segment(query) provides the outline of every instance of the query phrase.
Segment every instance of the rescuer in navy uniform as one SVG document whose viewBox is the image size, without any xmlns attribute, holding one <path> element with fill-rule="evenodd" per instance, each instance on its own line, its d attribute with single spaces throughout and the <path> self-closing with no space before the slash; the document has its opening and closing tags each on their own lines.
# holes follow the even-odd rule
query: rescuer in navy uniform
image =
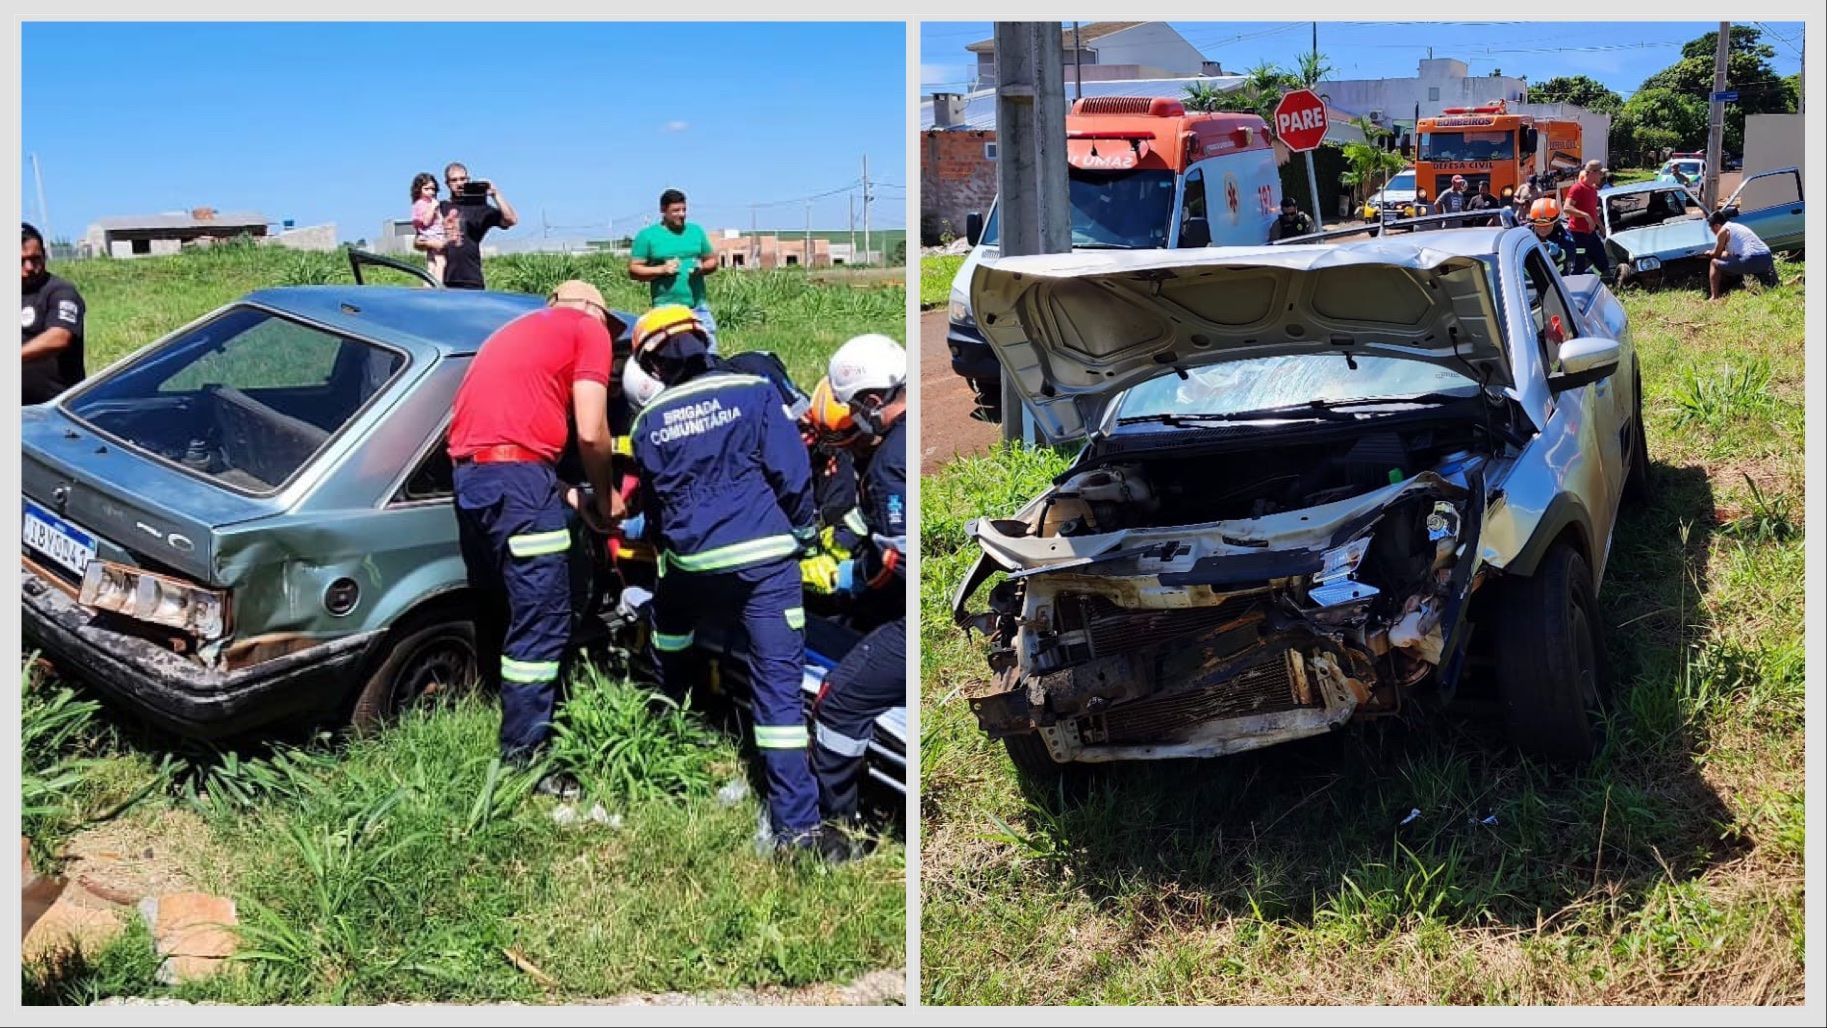
<svg viewBox="0 0 1827 1028">
<path fill-rule="evenodd" d="M 859 485 L 860 508 L 867 531 L 855 546 L 855 556 L 839 565 L 838 589 L 860 597 L 886 616 L 853 647 L 827 677 L 814 707 L 815 737 L 813 756 L 824 818 L 840 829 L 849 827 L 857 809 L 859 780 L 877 716 L 907 702 L 905 681 L 906 511 L 906 356 L 903 346 L 884 336 L 871 334 L 854 338 L 838 349 L 829 362 L 829 379 L 834 397 L 847 405 L 858 428 L 876 440 Z"/>
<path fill-rule="evenodd" d="M 801 695 L 805 624 L 799 560 L 817 541 L 810 462 L 798 429 L 783 408 L 780 390 L 766 378 L 733 372 L 711 358 L 707 334 L 690 308 L 667 304 L 644 313 L 632 331 L 633 359 L 665 388 L 643 408 L 631 427 L 633 457 L 639 478 L 639 513 L 622 524 L 625 537 L 651 539 L 659 553 L 660 573 L 653 605 L 653 643 L 662 685 L 675 694 L 695 686 L 700 664 L 692 654 L 698 624 L 738 619 L 748 640 L 746 659 L 752 688 L 756 743 L 766 766 L 769 812 L 777 853 L 819 849 L 827 842 L 819 824 L 818 793 L 809 762 L 806 713 Z"/>
</svg>

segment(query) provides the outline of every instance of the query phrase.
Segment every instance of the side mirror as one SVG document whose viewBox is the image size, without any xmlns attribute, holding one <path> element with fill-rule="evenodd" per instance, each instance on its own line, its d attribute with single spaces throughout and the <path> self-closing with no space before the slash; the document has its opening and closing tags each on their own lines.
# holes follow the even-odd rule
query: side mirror
<svg viewBox="0 0 1827 1028">
<path fill-rule="evenodd" d="M 1411 156 L 1412 144 L 1412 136 L 1406 133 L 1401 136 L 1400 143 L 1400 152 L 1405 158 Z"/>
<path fill-rule="evenodd" d="M 1617 341 L 1596 337 L 1577 337 L 1561 345 L 1559 352 L 1562 371 L 1549 376 L 1548 383 L 1551 392 L 1557 393 L 1598 382 L 1612 375 L 1617 369 L 1620 359 L 1620 347 Z"/>
<path fill-rule="evenodd" d="M 1211 245 L 1211 235 L 1207 219 L 1200 217 L 1187 218 L 1182 224 L 1178 244 L 1179 248 L 1202 248 Z"/>
<path fill-rule="evenodd" d="M 968 245 L 972 247 L 977 246 L 981 239 L 983 228 L 983 216 L 978 212 L 969 212 L 966 217 L 965 226 L 965 233 Z"/>
</svg>

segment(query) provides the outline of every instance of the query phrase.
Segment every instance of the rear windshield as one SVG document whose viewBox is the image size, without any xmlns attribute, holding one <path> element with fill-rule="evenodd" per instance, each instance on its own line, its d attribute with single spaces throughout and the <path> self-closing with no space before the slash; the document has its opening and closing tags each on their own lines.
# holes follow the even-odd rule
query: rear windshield
<svg viewBox="0 0 1827 1028">
<path fill-rule="evenodd" d="M 274 492 L 310 462 L 407 363 L 403 354 L 251 308 L 235 308 L 158 346 L 111 375 L 96 380 L 64 405 L 72 415 L 136 448 L 239 491 L 257 494 Z"/>
</svg>

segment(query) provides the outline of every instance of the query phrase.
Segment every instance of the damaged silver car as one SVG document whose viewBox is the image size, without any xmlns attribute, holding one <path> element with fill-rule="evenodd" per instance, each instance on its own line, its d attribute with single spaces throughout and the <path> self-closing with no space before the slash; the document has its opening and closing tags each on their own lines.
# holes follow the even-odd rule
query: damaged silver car
<svg viewBox="0 0 1827 1028">
<path fill-rule="evenodd" d="M 1622 496 L 1648 488 L 1638 366 L 1621 305 L 1594 276 L 1560 277 L 1528 229 L 1461 229 L 1334 245 L 1015 257 L 982 266 L 971 287 L 980 325 L 1038 425 L 1054 442 L 1086 437 L 1084 449 L 1053 486 L 1009 517 L 982 517 L 968 527 L 982 553 L 953 598 L 958 623 L 988 635 L 993 678 L 967 695 L 978 722 L 1028 772 L 1052 772 L 1068 764 L 1223 755 L 1313 735 L 1453 695 L 1462 680 L 1493 681 L 1516 742 L 1551 759 L 1585 759 L 1600 742 L 1601 649 L 1596 601 Z M 971 612 L 970 598 L 1000 573 L 983 611 Z"/>
</svg>

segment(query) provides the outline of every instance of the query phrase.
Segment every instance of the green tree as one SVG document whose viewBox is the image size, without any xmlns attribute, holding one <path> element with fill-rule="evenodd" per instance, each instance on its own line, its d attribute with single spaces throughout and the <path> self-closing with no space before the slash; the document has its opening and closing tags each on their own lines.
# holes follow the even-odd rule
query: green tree
<svg viewBox="0 0 1827 1028">
<path fill-rule="evenodd" d="M 1315 51 L 1299 55 L 1296 67 L 1291 74 L 1301 87 L 1311 88 L 1329 76 L 1334 70 L 1324 54 Z"/>
<path fill-rule="evenodd" d="M 1727 68 L 1727 88 L 1738 92 L 1739 100 L 1725 105 L 1724 149 L 1729 152 L 1742 152 L 1745 115 L 1757 113 L 1794 113 L 1798 94 L 1789 81 L 1777 75 L 1769 63 L 1775 56 L 1774 48 L 1762 42 L 1762 31 L 1754 27 L 1735 25 L 1731 28 Z M 1652 89 L 1668 91 L 1696 102 L 1704 113 L 1713 87 L 1717 36 L 1716 30 L 1683 45 L 1682 58 L 1646 79 L 1638 93 Z M 1705 146 L 1704 114 L 1698 135 L 1690 135 L 1672 124 L 1660 126 L 1682 134 L 1681 147 L 1698 149 Z"/>
<path fill-rule="evenodd" d="M 1352 118 L 1352 124 L 1364 134 L 1366 142 L 1346 142 L 1341 149 L 1348 168 L 1339 177 L 1340 184 L 1351 190 L 1354 201 L 1360 202 L 1375 188 L 1379 188 L 1386 179 L 1407 167 L 1407 160 L 1400 153 L 1392 152 L 1375 144 L 1385 131 L 1366 117 Z"/>
<path fill-rule="evenodd" d="M 1624 105 L 1623 97 L 1587 75 L 1555 77 L 1529 87 L 1527 95 L 1531 103 L 1571 103 L 1596 112 L 1616 115 Z"/>
<path fill-rule="evenodd" d="M 1695 149 L 1704 145 L 1707 127 L 1707 106 L 1704 100 L 1664 88 L 1644 88 L 1632 95 L 1614 119 L 1611 140 L 1616 154 L 1628 154 L 1641 166 L 1654 165 L 1659 159 L 1662 148 Z M 1624 163 L 1616 158 L 1613 163 Z"/>
<path fill-rule="evenodd" d="M 1300 87 L 1300 82 L 1292 72 L 1265 61 L 1248 70 L 1243 81 L 1238 87 L 1222 94 L 1215 110 L 1253 113 L 1272 123 L 1274 108 L 1286 92 Z"/>
<path fill-rule="evenodd" d="M 1228 110 L 1224 105 L 1225 91 L 1205 83 L 1195 83 L 1186 87 L 1182 103 L 1187 110 L 1201 112 L 1214 112 Z"/>
</svg>

